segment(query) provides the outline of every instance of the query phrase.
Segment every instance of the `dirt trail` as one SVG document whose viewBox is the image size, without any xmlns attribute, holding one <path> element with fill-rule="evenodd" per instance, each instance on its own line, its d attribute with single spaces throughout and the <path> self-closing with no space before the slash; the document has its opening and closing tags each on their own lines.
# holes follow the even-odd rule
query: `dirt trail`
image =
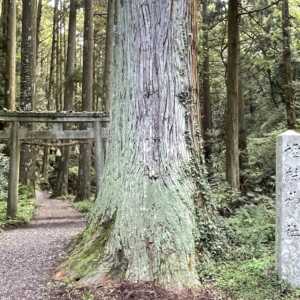
<svg viewBox="0 0 300 300">
<path fill-rule="evenodd" d="M 49 198 L 48 192 L 37 192 L 38 209 L 37 214 L 32 223 L 25 227 L 7 231 L 0 233 L 0 300 L 19 300 L 28 299 L 32 300 L 47 299 L 47 283 L 50 279 L 58 263 L 66 253 L 66 248 L 71 239 L 83 229 L 84 225 L 84 220 L 81 215 L 74 210 L 68 202 Z"/>
</svg>

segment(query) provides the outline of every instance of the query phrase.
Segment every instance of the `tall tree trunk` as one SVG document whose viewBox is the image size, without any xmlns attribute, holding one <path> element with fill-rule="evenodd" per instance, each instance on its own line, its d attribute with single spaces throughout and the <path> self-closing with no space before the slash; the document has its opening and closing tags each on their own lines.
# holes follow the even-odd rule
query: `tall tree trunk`
<svg viewBox="0 0 300 300">
<path fill-rule="evenodd" d="M 192 117 L 192 124 L 191 128 L 192 138 L 192 147 L 195 153 L 201 153 L 203 146 L 202 132 L 201 115 L 201 110 L 199 98 L 199 81 L 197 68 L 198 62 L 198 29 L 199 11 L 198 0 L 190 0 L 189 3 L 190 7 L 191 19 L 192 21 L 190 30 L 192 49 L 191 53 L 192 57 L 192 68 L 191 72 L 192 76 L 192 84 L 191 105 L 190 109 Z"/>
<path fill-rule="evenodd" d="M 60 15 L 60 11 L 58 7 L 58 13 L 57 11 L 58 16 L 56 29 L 55 30 L 56 40 L 55 59 L 55 97 L 56 109 L 57 111 L 61 111 L 62 110 L 60 98 L 60 82 L 61 84 L 60 75 L 61 64 L 60 61 Z"/>
<path fill-rule="evenodd" d="M 50 62 L 49 81 L 48 86 L 48 90 L 47 97 L 48 95 L 47 104 L 47 110 L 50 111 L 55 109 L 58 110 L 57 106 L 53 103 L 56 95 L 55 88 L 57 88 L 54 83 L 55 83 L 54 77 L 55 73 L 55 59 L 57 43 L 57 35 L 56 35 L 58 23 L 58 10 L 59 0 L 55 0 L 53 11 L 52 37 L 51 55 Z M 42 166 L 44 180 L 48 181 L 47 180 L 48 174 L 47 168 L 48 170 L 48 156 L 49 148 L 48 146 L 44 146 L 43 153 L 44 151 L 43 164 L 43 168 Z"/>
<path fill-rule="evenodd" d="M 66 67 L 66 71 L 65 78 L 66 76 L 65 85 L 64 110 L 67 111 L 73 110 L 74 87 L 74 79 L 76 52 L 76 34 L 77 12 L 77 0 L 71 0 L 70 5 L 69 23 L 68 36 L 67 60 Z"/>
<path fill-rule="evenodd" d="M 12 111 L 15 111 L 16 107 L 16 0 L 8 0 L 8 6 L 7 33 L 6 62 L 6 73 L 8 77 L 6 81 L 5 95 L 5 99 L 6 107 L 7 108 Z"/>
<path fill-rule="evenodd" d="M 52 35 L 52 45 L 51 50 L 50 69 L 49 78 L 48 97 L 48 109 L 49 111 L 53 109 L 52 99 L 52 95 L 54 95 L 54 79 L 55 61 L 56 49 L 57 45 L 57 41 L 56 37 L 57 37 L 56 33 L 58 24 L 58 8 L 59 0 L 55 0 L 55 4 L 53 10 L 53 16 Z M 57 106 L 56 109 L 57 111 Z"/>
<path fill-rule="evenodd" d="M 208 4 L 208 0 L 202 0 L 202 9 L 203 31 L 203 58 L 202 75 L 203 73 L 202 82 L 203 111 L 202 120 L 204 144 L 204 152 L 206 161 L 209 161 L 211 153 L 210 136 L 209 132 L 212 128 L 212 119 L 210 95 L 210 66 L 209 35 L 209 27 Z"/>
<path fill-rule="evenodd" d="M 58 30 L 59 38 L 59 46 L 58 50 L 59 56 L 58 54 L 59 68 L 59 101 L 61 109 L 62 111 L 64 108 L 64 100 L 63 96 L 64 92 L 64 34 L 64 6 L 64 1 L 61 1 L 60 6 L 60 13 L 59 32 Z"/>
<path fill-rule="evenodd" d="M 282 0 L 282 29 L 283 41 L 282 64 L 282 80 L 283 94 L 285 98 L 287 117 L 287 125 L 289 129 L 295 129 L 296 125 L 295 100 L 295 93 L 293 88 L 292 79 L 291 53 L 290 42 L 291 44 L 290 29 L 290 23 L 289 4 L 289 0 Z"/>
<path fill-rule="evenodd" d="M 22 21 L 22 32 L 21 55 L 21 88 L 20 107 L 22 111 L 31 111 L 35 109 L 36 78 L 36 19 L 36 0 L 23 0 Z M 22 184 L 28 184 L 34 180 L 35 174 L 35 170 L 34 161 L 35 157 L 33 149 L 27 145 L 23 145 L 21 149 L 20 174 L 20 180 Z M 30 123 L 27 127 L 33 127 Z"/>
<path fill-rule="evenodd" d="M 241 190 L 245 192 L 245 187 L 244 185 L 246 177 L 245 176 L 245 170 L 247 169 L 248 165 L 247 132 L 246 122 L 245 117 L 245 99 L 243 93 L 242 77 L 241 62 L 241 52 L 240 35 L 239 38 L 239 48 L 238 52 L 239 70 L 238 94 L 239 100 L 239 150 L 240 155 L 239 159 L 240 167 L 240 182 Z"/>
<path fill-rule="evenodd" d="M 113 78 L 113 91 L 111 132 L 112 136 L 108 148 L 109 155 L 105 165 L 102 188 L 98 196 L 90 226 L 69 262 L 70 271 L 81 272 L 83 282 L 93 283 L 106 278 L 115 279 L 120 278 L 132 281 L 154 281 L 166 287 L 194 287 L 198 285 L 196 270 L 195 245 L 194 231 L 195 227 L 192 179 L 184 173 L 191 159 L 190 144 L 192 136 L 192 116 L 189 110 L 193 95 L 194 75 L 190 71 L 196 69 L 192 65 L 193 60 L 192 13 L 191 2 L 186 0 L 167 1 L 163 0 L 129 1 L 117 0 L 117 29 Z M 83 266 L 82 257 L 86 258 Z"/>
<path fill-rule="evenodd" d="M 227 104 L 225 121 L 226 125 L 226 136 L 225 140 L 226 144 L 226 178 L 231 187 L 235 190 L 240 190 L 239 149 L 239 94 L 238 90 L 239 76 L 239 16 L 238 12 L 239 10 L 239 0 L 229 0 L 228 17 L 228 52 L 227 75 Z"/>
<path fill-rule="evenodd" d="M 83 69 L 82 92 L 82 111 L 92 111 L 93 107 L 93 58 L 94 36 L 94 22 L 93 24 L 94 9 L 93 0 L 85 0 L 84 5 L 85 12 L 84 25 L 84 38 L 83 61 Z M 79 183 L 77 195 L 77 199 L 78 201 L 90 198 L 91 178 L 90 174 L 91 170 L 91 157 L 92 151 L 91 142 L 86 142 L 88 143 L 80 145 L 79 170 Z"/>
<path fill-rule="evenodd" d="M 74 85 L 74 79 L 76 52 L 76 34 L 77 12 L 77 0 L 71 0 L 70 3 L 69 24 L 68 35 L 68 44 L 67 55 L 66 72 L 65 76 L 66 80 L 65 82 L 64 105 L 64 111 L 73 111 Z M 63 148 L 63 157 L 58 168 L 58 174 L 56 190 L 56 195 L 63 195 L 68 193 L 68 167 L 70 152 L 70 147 L 67 146 Z"/>
<path fill-rule="evenodd" d="M 7 62 L 7 55 L 8 51 L 7 38 L 8 34 L 7 29 L 8 31 L 9 11 L 8 13 L 9 7 L 9 0 L 3 0 L 2 2 L 1 13 L 1 45 L 0 43 L 1 49 L 0 47 L 1 71 L 0 69 L 1 75 L 0 82 L 1 86 L 0 91 L 3 91 L 3 95 L 1 92 L 0 106 L 1 108 L 6 107 L 8 107 L 7 98 L 5 92 L 8 86 Z"/>
<path fill-rule="evenodd" d="M 111 103 L 112 99 L 112 90 L 111 86 L 112 80 L 113 53 L 114 37 L 113 33 L 114 29 L 115 7 L 115 0 L 110 0 L 112 1 L 108 1 L 107 15 L 106 34 L 105 60 L 104 68 L 104 72 L 103 77 L 104 75 L 103 86 L 103 111 L 110 112 Z"/>
<path fill-rule="evenodd" d="M 37 57 L 37 61 L 39 56 L 40 37 L 40 33 L 41 23 L 43 8 L 43 0 L 39 0 L 38 2 L 37 11 L 37 23 L 36 38 L 36 42 L 37 48 L 36 46 Z"/>
</svg>

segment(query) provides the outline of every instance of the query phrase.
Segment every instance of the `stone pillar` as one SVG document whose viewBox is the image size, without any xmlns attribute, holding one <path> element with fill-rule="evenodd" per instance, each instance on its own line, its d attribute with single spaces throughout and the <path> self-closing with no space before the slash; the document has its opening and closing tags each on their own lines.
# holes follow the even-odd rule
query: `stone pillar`
<svg viewBox="0 0 300 300">
<path fill-rule="evenodd" d="M 300 134 L 295 131 L 289 130 L 278 137 L 277 144 L 276 176 L 277 212 L 277 230 L 276 235 L 277 265 L 277 269 L 281 279 L 285 280 L 294 287 L 300 287 Z"/>
</svg>

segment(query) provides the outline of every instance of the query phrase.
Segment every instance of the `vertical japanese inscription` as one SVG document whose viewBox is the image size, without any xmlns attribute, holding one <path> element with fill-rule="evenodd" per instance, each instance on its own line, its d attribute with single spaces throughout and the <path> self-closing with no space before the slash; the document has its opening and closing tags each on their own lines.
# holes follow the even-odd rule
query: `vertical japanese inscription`
<svg viewBox="0 0 300 300">
<path fill-rule="evenodd" d="M 277 180 L 276 184 L 277 204 L 277 232 L 276 237 L 277 249 L 277 267 L 280 277 L 285 280 L 294 287 L 300 287 L 300 257 L 299 253 L 300 249 L 300 134 L 294 131 L 289 130 L 278 137 L 277 144 L 276 166 Z"/>
</svg>

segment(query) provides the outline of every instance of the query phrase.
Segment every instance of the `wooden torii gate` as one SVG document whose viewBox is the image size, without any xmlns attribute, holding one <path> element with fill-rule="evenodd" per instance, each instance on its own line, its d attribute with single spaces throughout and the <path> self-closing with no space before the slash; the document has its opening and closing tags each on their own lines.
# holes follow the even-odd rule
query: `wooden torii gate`
<svg viewBox="0 0 300 300">
<path fill-rule="evenodd" d="M 34 140 L 94 140 L 96 148 L 96 160 L 97 194 L 99 190 L 102 172 L 104 166 L 105 152 L 105 144 L 107 137 L 107 125 L 109 122 L 109 115 L 99 112 L 71 112 L 73 113 L 65 112 L 0 112 L 0 122 L 11 124 L 7 129 L 0 131 L 0 140 L 9 141 L 10 145 L 10 157 L 7 206 L 7 216 L 10 218 L 15 218 L 17 213 L 18 195 L 19 172 L 20 158 L 20 147 L 22 143 Z M 57 124 L 53 128 L 45 130 L 31 130 L 21 125 L 32 124 L 33 123 Z M 87 126 L 87 129 L 63 130 L 63 124 L 73 124 L 89 124 L 94 126 Z"/>
</svg>

